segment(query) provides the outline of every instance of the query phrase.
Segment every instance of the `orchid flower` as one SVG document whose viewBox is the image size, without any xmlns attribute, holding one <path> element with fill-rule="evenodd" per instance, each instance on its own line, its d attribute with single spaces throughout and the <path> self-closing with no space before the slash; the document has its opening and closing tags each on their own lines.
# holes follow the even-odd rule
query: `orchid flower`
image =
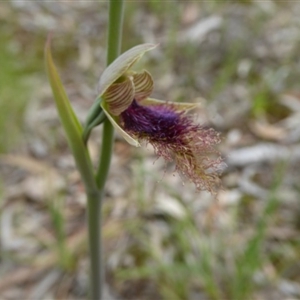
<svg viewBox="0 0 300 300">
<path fill-rule="evenodd" d="M 135 72 L 130 69 L 146 52 L 157 46 L 152 44 L 141 44 L 124 53 L 105 69 L 99 81 L 99 96 L 102 100 L 101 105 L 104 112 L 114 127 L 125 139 L 129 143 L 134 146 L 140 146 L 141 142 L 150 143 L 159 157 L 163 157 L 167 162 L 174 161 L 176 165 L 176 171 L 193 182 L 198 190 L 207 190 L 214 194 L 220 185 L 219 175 L 223 164 L 215 148 L 220 141 L 219 134 L 212 129 L 207 129 L 196 123 L 186 113 L 199 105 L 194 103 L 177 103 L 149 98 L 153 89 L 153 78 L 147 71 Z"/>
</svg>

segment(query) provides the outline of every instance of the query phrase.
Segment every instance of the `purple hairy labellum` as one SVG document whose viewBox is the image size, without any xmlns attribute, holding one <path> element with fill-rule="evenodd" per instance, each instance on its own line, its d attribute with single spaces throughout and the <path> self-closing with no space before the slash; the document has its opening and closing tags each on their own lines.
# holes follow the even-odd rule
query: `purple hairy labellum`
<svg viewBox="0 0 300 300">
<path fill-rule="evenodd" d="M 175 161 L 177 171 L 194 182 L 198 190 L 207 190 L 213 193 L 219 187 L 220 183 L 218 172 L 221 159 L 215 160 L 209 157 L 218 152 L 213 147 L 220 142 L 219 134 L 212 129 L 205 129 L 199 125 L 194 123 L 192 119 L 183 112 L 178 112 L 172 104 L 159 105 L 155 106 L 142 106 L 134 99 L 132 103 L 121 115 L 121 125 L 125 131 L 137 139 L 151 144 L 154 148 L 157 155 L 164 158 L 167 161 Z"/>
<path fill-rule="evenodd" d="M 199 105 L 192 103 L 176 103 L 149 98 L 153 88 L 153 78 L 146 70 L 140 73 L 132 72 L 129 68 L 146 52 L 156 47 L 150 44 L 143 44 L 129 50 L 123 54 L 105 70 L 100 80 L 99 95 L 103 100 L 101 106 L 114 127 L 129 143 L 135 146 L 140 146 L 140 142 L 152 145 L 157 155 L 164 158 L 167 162 L 174 161 L 178 172 L 192 181 L 198 190 L 207 190 L 214 194 L 221 185 L 220 174 L 224 165 L 215 147 L 220 141 L 220 135 L 212 127 L 208 129 L 194 122 L 186 112 Z"/>
</svg>

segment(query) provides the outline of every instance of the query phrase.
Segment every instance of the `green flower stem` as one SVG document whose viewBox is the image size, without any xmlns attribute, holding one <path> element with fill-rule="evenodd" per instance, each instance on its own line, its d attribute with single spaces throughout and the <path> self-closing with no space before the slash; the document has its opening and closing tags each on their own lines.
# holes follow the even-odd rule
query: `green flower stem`
<svg viewBox="0 0 300 300">
<path fill-rule="evenodd" d="M 103 127 L 103 131 L 102 146 L 100 160 L 99 167 L 96 175 L 96 179 L 97 185 L 100 190 L 103 190 L 104 188 L 108 173 L 110 165 L 112 153 L 113 145 L 114 132 L 114 128 L 113 127 L 108 119 L 107 118 L 104 122 Z"/>
<path fill-rule="evenodd" d="M 102 299 L 103 289 L 104 273 L 104 269 L 102 257 L 102 245 L 101 216 L 102 198 L 102 194 L 99 190 L 96 192 L 87 194 L 88 200 L 87 210 L 88 222 L 88 233 L 90 264 L 90 279 L 89 283 L 90 287 L 89 294 L 89 298 L 92 300 L 98 300 Z"/>
<path fill-rule="evenodd" d="M 120 54 L 121 46 L 122 35 L 123 17 L 123 0 L 110 0 L 109 13 L 109 17 L 108 38 L 107 61 L 107 65 L 108 65 L 114 61 Z"/>
<path fill-rule="evenodd" d="M 88 224 L 89 238 L 90 260 L 90 299 L 95 300 L 100 300 L 103 296 L 103 292 L 104 270 L 101 232 L 101 211 L 103 196 L 104 192 L 103 192 L 109 169 L 112 154 L 113 142 L 113 137 L 114 131 L 112 125 L 107 118 L 104 122 L 102 143 L 100 160 L 95 179 L 99 190 L 88 193 Z M 121 38 L 123 19 L 123 0 L 110 0 L 109 11 L 108 41 L 107 56 L 107 66 L 120 55 Z"/>
<path fill-rule="evenodd" d="M 107 58 L 107 66 L 111 63 L 119 56 L 120 52 L 122 35 L 123 13 L 123 0 L 110 0 L 109 11 L 108 41 Z M 113 127 L 108 119 L 104 120 L 103 135 L 101 154 L 99 165 L 96 176 L 96 181 L 99 189 L 102 190 L 104 187 L 107 177 L 110 165 L 113 143 L 113 134 L 114 132 Z"/>
<path fill-rule="evenodd" d="M 102 123 L 103 123 L 106 118 L 106 117 L 105 113 L 101 110 L 100 109 L 98 116 L 94 118 L 92 122 L 86 126 L 85 127 L 82 136 L 83 140 L 85 144 L 86 145 L 91 132 L 93 128 Z"/>
</svg>

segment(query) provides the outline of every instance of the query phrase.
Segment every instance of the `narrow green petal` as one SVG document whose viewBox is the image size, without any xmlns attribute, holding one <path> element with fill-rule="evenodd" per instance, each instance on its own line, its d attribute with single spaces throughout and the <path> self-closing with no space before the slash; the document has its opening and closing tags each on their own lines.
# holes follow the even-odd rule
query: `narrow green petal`
<svg viewBox="0 0 300 300">
<path fill-rule="evenodd" d="M 104 112 L 110 121 L 113 126 L 120 135 L 130 144 L 136 147 L 140 147 L 140 143 L 136 139 L 131 136 L 120 127 L 117 122 L 118 117 L 115 117 L 111 115 L 106 107 L 107 104 L 106 103 L 102 103 L 101 105 Z"/>
<path fill-rule="evenodd" d="M 100 78 L 98 91 L 100 96 L 104 94 L 107 89 L 120 77 L 136 62 L 148 51 L 153 49 L 158 45 L 150 44 L 141 44 L 130 49 L 121 55 L 106 68 Z"/>
<path fill-rule="evenodd" d="M 144 70 L 143 72 L 139 73 L 135 73 L 133 76 L 133 81 L 135 89 L 135 94 L 134 98 L 138 101 L 140 101 L 149 97 L 152 92 L 154 84 L 152 77 L 148 72 Z"/>
<path fill-rule="evenodd" d="M 187 112 L 193 109 L 198 108 L 202 105 L 199 103 L 187 103 L 181 102 L 181 103 L 155 99 L 153 98 L 148 98 L 141 101 L 140 104 L 147 106 L 167 105 L 171 105 L 178 111 L 185 111 Z"/>
<path fill-rule="evenodd" d="M 126 78 L 126 80 L 120 83 L 115 83 L 110 86 L 103 95 L 102 97 L 105 101 L 107 104 L 108 110 L 112 115 L 117 116 L 119 115 L 130 106 L 134 98 L 135 91 L 133 83 L 131 79 L 130 78 Z"/>
</svg>

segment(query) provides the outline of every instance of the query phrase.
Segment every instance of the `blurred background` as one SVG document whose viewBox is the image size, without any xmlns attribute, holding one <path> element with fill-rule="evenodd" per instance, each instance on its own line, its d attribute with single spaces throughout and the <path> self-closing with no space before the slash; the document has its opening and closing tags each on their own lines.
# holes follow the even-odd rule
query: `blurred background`
<svg viewBox="0 0 300 300">
<path fill-rule="evenodd" d="M 219 148 L 228 166 L 223 175 L 223 188 L 215 199 L 207 192 L 197 193 L 194 186 L 174 173 L 174 166 L 157 160 L 151 148 L 133 148 L 117 135 L 109 179 L 106 190 L 103 227 L 107 281 L 112 299 L 144 299 L 189 300 L 300 299 L 300 55 L 300 1 L 247 0 L 225 1 L 149 1 L 126 1 L 122 51 L 144 42 L 160 43 L 159 48 L 148 53 L 135 67 L 148 69 L 156 81 L 153 97 L 174 101 L 199 102 L 201 97 L 202 108 L 197 112 L 197 121 L 222 132 L 222 142 Z M 53 56 L 73 106 L 82 123 L 96 96 L 97 82 L 105 67 L 106 47 L 106 30 L 108 6 L 106 1 L 12 1 L 0 3 L 0 196 L 1 202 L 0 235 L 0 299 L 86 299 L 88 283 L 88 268 L 85 219 L 85 195 L 55 109 L 43 62 L 43 50 L 48 32 L 53 32 Z M 101 131 L 99 127 L 93 133 L 89 146 L 93 159 L 97 163 Z"/>
</svg>

